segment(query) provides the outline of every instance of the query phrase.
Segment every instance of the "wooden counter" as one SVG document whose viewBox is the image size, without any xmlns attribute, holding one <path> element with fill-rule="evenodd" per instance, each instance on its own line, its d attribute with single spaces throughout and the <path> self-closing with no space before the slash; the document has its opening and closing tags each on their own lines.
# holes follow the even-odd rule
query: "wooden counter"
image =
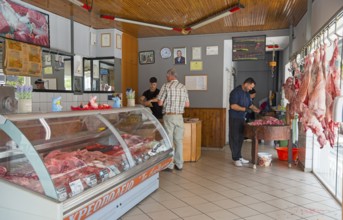
<svg viewBox="0 0 343 220">
<path fill-rule="evenodd" d="M 280 126 L 278 125 L 269 125 L 251 126 L 253 125 L 246 124 L 244 127 L 244 136 L 248 138 L 252 139 L 252 149 L 251 153 L 252 159 L 252 163 L 254 164 L 254 168 L 256 168 L 258 148 L 258 140 L 265 140 L 269 141 L 278 140 L 288 140 L 288 159 L 289 167 L 291 166 L 292 160 L 292 137 L 291 126 L 287 125 Z"/>
<path fill-rule="evenodd" d="M 183 150 L 183 159 L 185 162 L 192 161 L 198 161 L 201 155 L 201 121 L 196 121 L 198 122 L 185 122 L 184 125 L 184 129 Z"/>
</svg>

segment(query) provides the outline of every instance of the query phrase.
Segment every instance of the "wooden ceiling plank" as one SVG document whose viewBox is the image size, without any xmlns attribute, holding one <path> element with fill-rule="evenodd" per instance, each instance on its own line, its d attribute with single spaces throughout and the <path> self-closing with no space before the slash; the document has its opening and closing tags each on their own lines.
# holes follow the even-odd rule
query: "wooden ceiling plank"
<svg viewBox="0 0 343 220">
<path fill-rule="evenodd" d="M 108 14 L 122 18 L 140 21 L 159 25 L 180 28 L 186 27 L 191 24 L 203 20 L 212 15 L 239 2 L 236 0 L 136 0 L 132 1 L 122 0 L 93 0 L 93 7 L 90 13 L 86 10 L 75 5 L 66 0 L 23 0 L 23 1 L 58 15 L 70 19 L 72 10 L 74 20 L 88 26 L 97 29 L 116 28 L 133 36 L 140 37 L 171 36 L 182 35 L 179 32 L 164 30 L 102 19 L 100 18 L 100 14 Z M 195 30 L 191 31 L 190 34 L 208 34 L 232 32 L 241 32 L 263 30 L 272 30 L 289 28 L 290 24 L 297 25 L 306 12 L 307 8 L 307 1 L 303 0 L 240 0 L 240 3 L 246 7 L 231 15 Z"/>
</svg>

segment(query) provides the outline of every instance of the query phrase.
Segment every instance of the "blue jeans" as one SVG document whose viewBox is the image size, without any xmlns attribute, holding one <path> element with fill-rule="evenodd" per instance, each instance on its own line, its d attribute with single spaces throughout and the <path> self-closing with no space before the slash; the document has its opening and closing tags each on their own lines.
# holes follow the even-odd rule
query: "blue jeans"
<svg viewBox="0 0 343 220">
<path fill-rule="evenodd" d="M 174 150 L 174 156 L 173 161 L 169 166 L 171 169 L 175 164 L 179 169 L 183 168 L 183 145 L 184 125 L 183 117 L 180 113 L 180 115 L 164 115 L 163 118 L 164 127 L 172 145 Z"/>
</svg>

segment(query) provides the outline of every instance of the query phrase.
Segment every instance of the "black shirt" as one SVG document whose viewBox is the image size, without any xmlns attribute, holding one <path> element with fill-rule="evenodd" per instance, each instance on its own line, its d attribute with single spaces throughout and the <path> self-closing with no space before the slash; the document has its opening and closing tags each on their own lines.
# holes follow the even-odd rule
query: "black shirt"
<svg viewBox="0 0 343 220">
<path fill-rule="evenodd" d="M 231 91 L 229 101 L 231 106 L 233 104 L 237 104 L 240 106 L 247 108 L 252 104 L 251 98 L 249 93 L 243 90 L 241 85 L 240 85 L 235 88 L 235 89 Z M 230 109 L 229 112 L 229 117 L 232 118 L 237 118 L 244 119 L 245 117 L 246 112 L 233 110 L 234 109 Z"/>
<path fill-rule="evenodd" d="M 157 102 L 151 102 L 152 106 L 150 108 L 154 116 L 158 119 L 162 119 L 163 116 L 162 111 L 162 106 L 159 106 Z M 146 100 L 150 100 L 156 98 L 160 91 L 161 90 L 157 89 L 153 92 L 149 91 L 151 90 L 146 90 L 143 94 L 144 97 L 145 95 Z"/>
</svg>

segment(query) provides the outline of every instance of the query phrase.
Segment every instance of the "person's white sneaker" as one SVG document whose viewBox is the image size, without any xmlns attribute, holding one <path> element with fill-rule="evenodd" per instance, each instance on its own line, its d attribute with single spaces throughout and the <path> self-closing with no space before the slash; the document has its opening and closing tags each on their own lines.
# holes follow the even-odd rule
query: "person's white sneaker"
<svg viewBox="0 0 343 220">
<path fill-rule="evenodd" d="M 243 159 L 245 158 L 240 158 L 239 161 L 243 164 L 248 164 L 249 162 L 250 161 Z"/>
<path fill-rule="evenodd" d="M 241 161 L 239 160 L 235 161 L 234 160 L 234 165 L 238 167 L 242 167 L 243 165 Z"/>
</svg>

